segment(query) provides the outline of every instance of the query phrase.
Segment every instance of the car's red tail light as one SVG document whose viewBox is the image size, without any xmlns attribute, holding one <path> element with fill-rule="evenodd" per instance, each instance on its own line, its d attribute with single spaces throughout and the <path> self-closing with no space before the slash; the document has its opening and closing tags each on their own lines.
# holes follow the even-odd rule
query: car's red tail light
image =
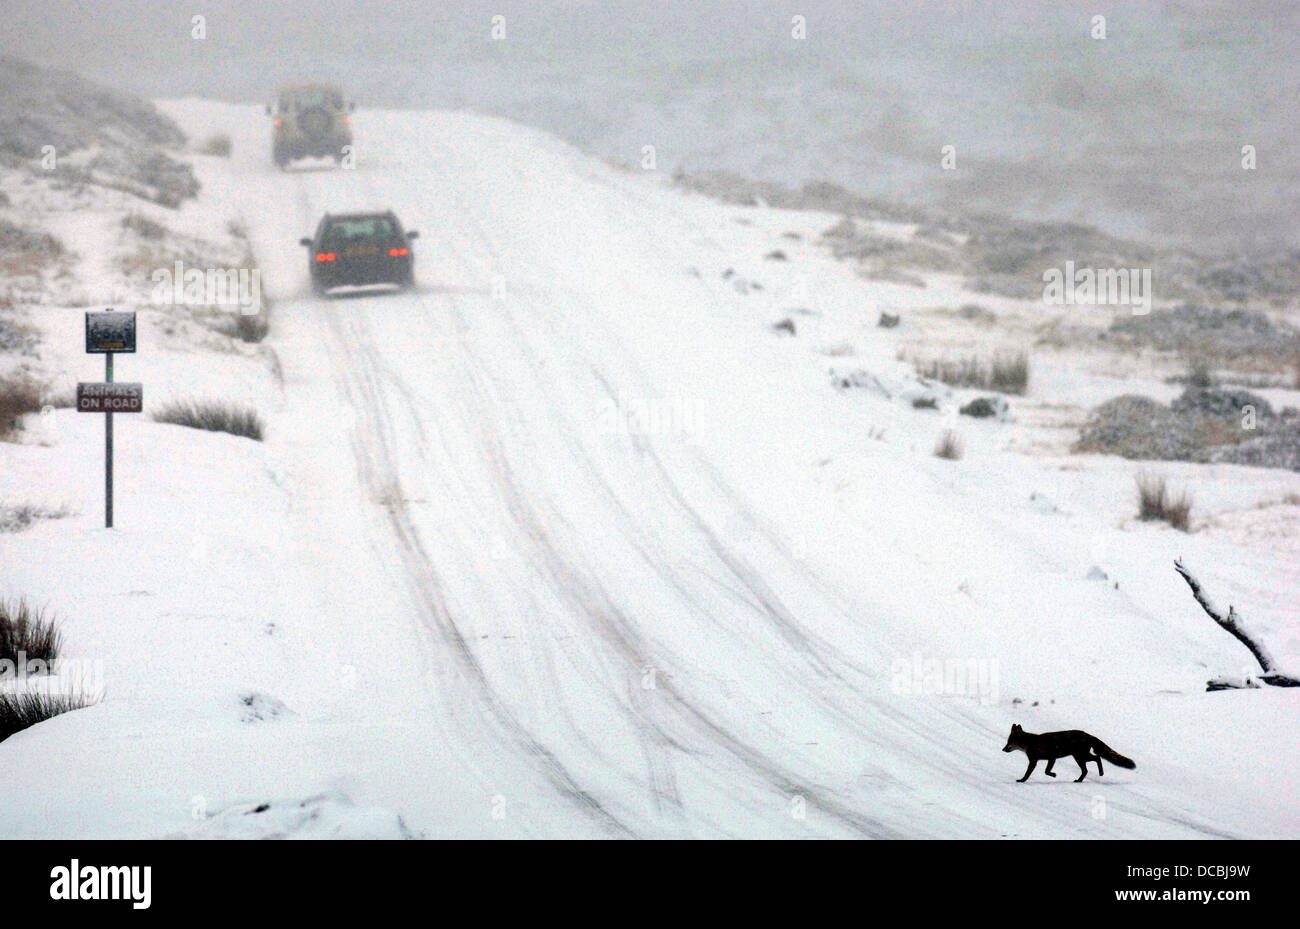
<svg viewBox="0 0 1300 929">
<path fill-rule="evenodd" d="M 278 127 L 282 125 L 282 120 L 279 118 L 275 118 L 274 123 L 275 126 Z"/>
<path fill-rule="evenodd" d="M 336 260 L 336 253 L 318 253 L 316 256 L 316 262 L 331 262 Z"/>
<path fill-rule="evenodd" d="M 389 256 L 392 257 L 407 256 L 410 251 L 406 248 L 392 248 L 389 252 Z"/>
</svg>

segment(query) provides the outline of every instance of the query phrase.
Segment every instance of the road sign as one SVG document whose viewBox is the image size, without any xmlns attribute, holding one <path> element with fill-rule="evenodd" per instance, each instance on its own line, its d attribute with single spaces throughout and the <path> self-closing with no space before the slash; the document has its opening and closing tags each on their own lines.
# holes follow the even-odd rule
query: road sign
<svg viewBox="0 0 1300 929">
<path fill-rule="evenodd" d="M 136 313 L 132 311 L 85 312 L 86 353 L 134 353 L 136 349 Z"/>
<path fill-rule="evenodd" d="M 113 361 L 115 353 L 134 353 L 136 349 L 136 315 L 134 311 L 114 311 L 110 309 L 101 312 L 85 312 L 85 340 L 87 353 L 105 354 L 105 381 L 101 383 L 79 383 L 77 391 L 77 408 L 79 412 L 96 412 L 105 414 L 105 527 L 113 527 L 113 412 L 138 413 L 142 411 L 142 385 L 138 383 L 114 383 L 114 368 Z"/>
<path fill-rule="evenodd" d="M 82 382 L 77 384 L 77 411 L 82 412 L 105 413 L 142 413 L 142 384 L 125 382 L 117 383 L 90 383 Z"/>
</svg>

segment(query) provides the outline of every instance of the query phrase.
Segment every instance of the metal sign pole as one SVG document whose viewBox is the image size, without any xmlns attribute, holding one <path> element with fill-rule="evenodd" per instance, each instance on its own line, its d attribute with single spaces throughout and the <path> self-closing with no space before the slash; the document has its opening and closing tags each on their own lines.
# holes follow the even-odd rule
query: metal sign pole
<svg viewBox="0 0 1300 929">
<path fill-rule="evenodd" d="M 106 419 L 105 498 L 105 522 L 106 528 L 112 528 L 113 524 L 113 414 L 111 410 L 105 413 Z M 113 383 L 113 353 L 109 352 L 105 354 L 106 362 L 106 383 Z"/>
<path fill-rule="evenodd" d="M 77 408 L 79 412 L 102 412 L 105 416 L 105 528 L 113 528 L 113 412 L 138 413 L 142 411 L 143 385 L 128 383 L 114 387 L 114 353 L 136 353 L 136 313 L 132 311 L 114 311 L 110 309 L 102 313 L 85 312 L 86 353 L 105 354 L 105 383 L 79 383 L 77 389 Z"/>
</svg>

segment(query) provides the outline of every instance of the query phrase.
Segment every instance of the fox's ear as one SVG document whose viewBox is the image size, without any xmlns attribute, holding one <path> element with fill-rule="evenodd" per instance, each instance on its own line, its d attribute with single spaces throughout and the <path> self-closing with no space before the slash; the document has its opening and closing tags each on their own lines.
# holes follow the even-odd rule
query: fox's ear
<svg viewBox="0 0 1300 929">
<path fill-rule="evenodd" d="M 1014 731 L 1021 731 L 1021 726 L 1018 724 L 1013 724 L 1012 729 Z"/>
</svg>

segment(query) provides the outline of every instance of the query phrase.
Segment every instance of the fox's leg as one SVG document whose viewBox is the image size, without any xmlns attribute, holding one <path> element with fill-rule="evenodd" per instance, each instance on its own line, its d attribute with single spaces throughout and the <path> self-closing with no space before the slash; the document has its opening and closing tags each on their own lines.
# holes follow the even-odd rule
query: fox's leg
<svg viewBox="0 0 1300 929">
<path fill-rule="evenodd" d="M 1026 771 L 1023 777 L 1017 781 L 1022 783 L 1025 782 L 1033 772 L 1039 760 L 1031 757 Z"/>
<path fill-rule="evenodd" d="M 1099 754 L 1094 759 L 1098 766 L 1098 772 L 1099 776 L 1104 776 L 1104 770 L 1102 764 L 1102 760 Z"/>
<path fill-rule="evenodd" d="M 1074 755 L 1074 759 L 1079 766 L 1081 772 L 1079 777 L 1075 781 L 1076 783 L 1084 780 L 1087 775 L 1087 771 L 1086 764 L 1089 759 L 1086 755 Z"/>
<path fill-rule="evenodd" d="M 1056 774 L 1052 771 L 1056 758 L 1048 759 L 1048 762 L 1043 773 L 1048 776 L 1052 777 L 1056 777 Z"/>
</svg>

